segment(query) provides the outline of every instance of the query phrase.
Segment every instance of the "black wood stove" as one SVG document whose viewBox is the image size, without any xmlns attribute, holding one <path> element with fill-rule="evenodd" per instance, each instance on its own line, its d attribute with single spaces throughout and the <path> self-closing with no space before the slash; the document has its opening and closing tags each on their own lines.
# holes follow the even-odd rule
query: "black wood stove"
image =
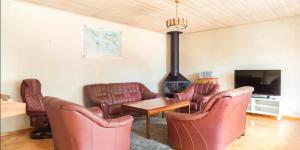
<svg viewBox="0 0 300 150">
<path fill-rule="evenodd" d="M 177 93 L 183 91 L 190 83 L 190 81 L 182 75 L 179 72 L 179 35 L 183 32 L 177 31 L 171 31 L 173 32 L 168 32 L 171 38 L 171 70 L 169 74 L 165 80 L 163 84 L 164 94 L 167 97 L 172 98 L 174 97 L 174 93 Z"/>
</svg>

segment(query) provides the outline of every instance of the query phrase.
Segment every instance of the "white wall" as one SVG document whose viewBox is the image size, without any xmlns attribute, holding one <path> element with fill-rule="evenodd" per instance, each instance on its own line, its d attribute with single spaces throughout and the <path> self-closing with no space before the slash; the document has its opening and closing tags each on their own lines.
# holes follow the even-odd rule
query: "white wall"
<svg viewBox="0 0 300 150">
<path fill-rule="evenodd" d="M 83 96 L 82 89 L 84 85 L 93 83 L 116 82 L 138 81 L 143 83 L 153 91 L 158 92 L 160 82 L 166 73 L 166 35 L 162 33 L 158 33 L 93 18 L 74 14 L 49 8 L 39 6 L 14 0 L 1 1 L 1 93 L 10 94 L 13 100 L 21 101 L 19 90 L 21 81 L 26 78 L 36 78 L 41 81 L 43 94 L 62 98 L 76 103 L 83 104 Z M 83 24 L 101 27 L 108 30 L 123 30 L 123 44 L 122 57 L 101 57 L 90 59 L 82 58 L 83 42 Z M 29 127 L 28 119 L 25 115 L 1 120 L 1 133 L 5 132 Z"/>
<path fill-rule="evenodd" d="M 240 26 L 216 30 L 201 32 L 185 34 L 181 37 L 180 59 L 181 71 L 191 79 L 195 81 L 198 76 L 198 72 L 210 70 L 215 72 L 220 79 L 221 89 L 229 89 L 234 87 L 233 74 L 236 69 L 282 69 L 282 96 L 283 106 L 282 110 L 284 115 L 295 116 L 300 116 L 300 98 L 299 94 L 300 90 L 300 16 L 289 18 L 254 24 Z"/>
</svg>

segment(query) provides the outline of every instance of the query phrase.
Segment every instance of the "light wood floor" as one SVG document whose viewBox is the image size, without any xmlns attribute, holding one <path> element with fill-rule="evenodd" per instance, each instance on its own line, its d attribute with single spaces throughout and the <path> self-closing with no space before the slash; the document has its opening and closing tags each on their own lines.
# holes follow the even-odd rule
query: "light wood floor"
<svg viewBox="0 0 300 150">
<path fill-rule="evenodd" d="M 284 120 L 278 121 L 273 118 L 259 116 L 247 115 L 247 120 L 246 135 L 243 137 L 234 141 L 231 145 L 228 146 L 226 150 L 300 150 L 300 120 Z M 53 150 L 52 140 L 33 140 L 28 137 L 28 132 L 24 132 L 17 134 L 6 136 L 1 137 L 1 150 Z"/>
</svg>

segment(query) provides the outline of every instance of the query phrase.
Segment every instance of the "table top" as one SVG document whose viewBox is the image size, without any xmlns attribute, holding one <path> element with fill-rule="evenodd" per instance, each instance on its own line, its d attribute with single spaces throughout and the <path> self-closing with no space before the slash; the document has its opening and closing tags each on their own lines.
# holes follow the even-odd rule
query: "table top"
<svg viewBox="0 0 300 150">
<path fill-rule="evenodd" d="M 4 118 L 18 115 L 23 114 L 27 113 L 26 112 L 26 105 L 25 103 L 9 100 L 8 101 L 4 100 L 1 99 L 1 118 Z"/>
<path fill-rule="evenodd" d="M 127 107 L 136 108 L 144 110 L 147 110 L 160 109 L 176 105 L 184 106 L 188 106 L 190 103 L 190 101 L 188 100 L 182 100 L 167 98 L 157 98 L 155 99 L 145 100 L 134 102 L 122 104 L 122 107 Z"/>
</svg>

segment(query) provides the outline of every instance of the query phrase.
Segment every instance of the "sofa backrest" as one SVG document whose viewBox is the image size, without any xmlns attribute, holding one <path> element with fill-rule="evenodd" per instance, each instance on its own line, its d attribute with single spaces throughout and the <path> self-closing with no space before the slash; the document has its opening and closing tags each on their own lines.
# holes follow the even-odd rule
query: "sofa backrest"
<svg viewBox="0 0 300 150">
<path fill-rule="evenodd" d="M 99 84 L 94 84 L 85 86 L 84 88 L 86 96 L 88 99 L 93 100 L 94 98 L 92 97 L 96 97 L 102 101 L 106 101 L 109 104 L 118 104 L 122 103 L 131 102 L 142 100 L 142 90 L 141 92 L 142 85 L 141 83 L 133 82 L 130 82 L 126 83 L 119 83 Z M 95 102 L 93 103 L 99 103 L 97 102 L 93 101 Z"/>
<path fill-rule="evenodd" d="M 130 102 L 139 101 L 142 99 L 140 87 L 140 83 L 110 83 L 112 84 L 108 84 L 108 90 L 111 97 L 110 101 L 111 99 L 115 105 L 116 104 L 127 102 Z"/>
<path fill-rule="evenodd" d="M 106 101 L 109 102 L 110 98 L 109 99 L 108 87 L 107 89 L 108 84 L 94 84 L 90 85 L 86 85 L 84 88 L 84 91 L 86 98 L 97 104 L 99 102 L 93 100 L 97 99 L 102 101 Z"/>
</svg>

